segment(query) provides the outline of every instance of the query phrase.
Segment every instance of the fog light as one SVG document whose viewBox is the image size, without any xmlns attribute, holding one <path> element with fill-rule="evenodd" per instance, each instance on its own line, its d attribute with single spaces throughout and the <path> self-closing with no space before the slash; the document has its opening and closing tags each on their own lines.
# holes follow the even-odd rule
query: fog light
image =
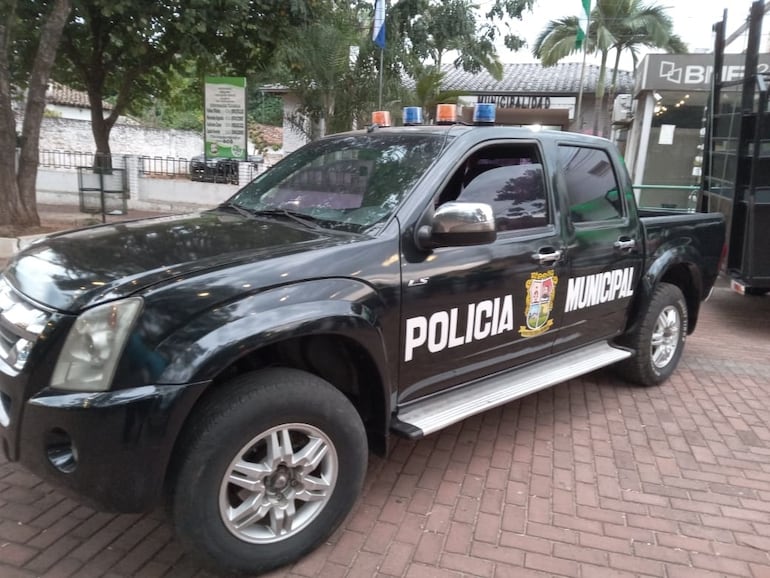
<svg viewBox="0 0 770 578">
<path fill-rule="evenodd" d="M 61 429 L 55 428 L 49 434 L 46 443 L 46 454 L 49 461 L 57 470 L 67 474 L 74 472 L 77 466 L 77 462 L 78 458 L 77 451 L 69 435 Z"/>
</svg>

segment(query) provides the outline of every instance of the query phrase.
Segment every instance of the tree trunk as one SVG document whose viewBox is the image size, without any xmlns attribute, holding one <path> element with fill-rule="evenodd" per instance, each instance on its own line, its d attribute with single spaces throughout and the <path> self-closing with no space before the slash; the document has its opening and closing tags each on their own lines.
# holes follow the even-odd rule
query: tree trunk
<svg viewBox="0 0 770 578">
<path fill-rule="evenodd" d="M 607 50 L 603 50 L 601 54 L 600 70 L 595 95 L 594 111 L 593 134 L 598 136 L 599 132 L 599 118 L 603 111 L 602 103 L 605 93 L 606 65 L 608 54 Z"/>
<path fill-rule="evenodd" d="M 605 123 L 605 131 L 608 137 L 611 136 L 612 119 L 614 108 L 614 103 L 617 92 L 617 79 L 621 54 L 621 49 L 619 46 L 616 50 L 615 60 L 611 78 L 611 82 L 608 100 L 608 104 L 605 108 L 605 111 L 608 115 L 608 119 Z"/>
<path fill-rule="evenodd" d="M 112 167 L 111 151 L 109 141 L 110 133 L 114 123 L 111 118 L 104 118 L 103 102 L 101 96 L 101 82 L 97 87 L 89 84 L 88 90 L 91 118 L 92 132 L 96 148 L 96 152 L 94 160 L 94 168 L 109 171 Z"/>
<path fill-rule="evenodd" d="M 4 151 L 0 156 L 0 184 L 0 210 L 0 227 L 11 225 L 19 220 L 19 198 L 16 180 L 16 152 L 17 144 L 15 118 L 12 106 L 12 93 L 10 77 L 9 55 L 11 44 L 11 32 L 10 25 L 15 19 L 16 2 L 12 2 L 9 7 L 9 12 L 4 21 L 0 21 L 0 150 Z"/>
<path fill-rule="evenodd" d="M 0 148 L 6 152 L 0 161 L 0 179 L 4 185 L 0 189 L 0 205 L 10 210 L 0 212 L 0 225 L 21 227 L 36 226 L 40 224 L 36 201 L 36 181 L 39 158 L 39 137 L 45 105 L 45 97 L 51 69 L 55 60 L 58 46 L 71 9 L 71 0 L 55 0 L 51 11 L 42 26 L 38 47 L 30 75 L 19 149 L 18 168 L 15 154 L 11 154 L 17 147 L 14 113 L 11 107 L 11 86 L 9 60 L 9 52 L 13 49 L 11 28 L 14 17 L 16 2 L 11 3 L 11 16 L 6 16 L 5 24 L 0 25 L 0 105 L 2 112 L 0 123 Z"/>
</svg>

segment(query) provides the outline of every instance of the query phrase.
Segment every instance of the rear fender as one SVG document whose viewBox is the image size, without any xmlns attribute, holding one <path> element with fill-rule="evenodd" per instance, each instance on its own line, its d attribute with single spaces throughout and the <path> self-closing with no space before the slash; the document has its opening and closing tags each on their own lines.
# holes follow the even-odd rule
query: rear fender
<svg viewBox="0 0 770 578">
<path fill-rule="evenodd" d="M 701 257 L 690 245 L 672 245 L 667 248 L 662 248 L 653 256 L 653 260 L 637 286 L 627 322 L 626 333 L 633 331 L 641 320 L 641 312 L 646 310 L 659 283 L 664 282 L 673 284 L 680 288 L 685 298 L 688 312 L 688 335 L 694 331 L 697 321 L 702 295 L 702 280 L 697 263 Z"/>
</svg>

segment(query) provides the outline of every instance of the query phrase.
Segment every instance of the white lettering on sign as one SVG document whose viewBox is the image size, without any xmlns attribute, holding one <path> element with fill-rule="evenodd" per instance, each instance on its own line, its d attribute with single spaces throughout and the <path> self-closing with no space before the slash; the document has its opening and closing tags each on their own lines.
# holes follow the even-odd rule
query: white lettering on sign
<svg viewBox="0 0 770 578">
<path fill-rule="evenodd" d="M 679 66 L 674 62 L 663 60 L 660 64 L 659 73 L 660 77 L 674 84 L 697 85 L 705 85 L 711 82 L 711 78 L 713 71 L 713 66 L 692 64 L 683 66 Z M 744 65 L 740 64 L 733 65 L 724 65 L 722 68 L 722 80 L 728 82 L 742 79 L 744 76 Z M 768 70 L 768 65 L 761 62 L 758 66 L 758 72 L 763 73 Z"/>
<path fill-rule="evenodd" d="M 629 267 L 591 275 L 573 278 L 569 278 L 565 308 L 565 313 L 632 296 L 633 292 L 634 267 Z"/>
<path fill-rule="evenodd" d="M 404 362 L 413 360 L 415 350 L 425 346 L 430 353 L 436 353 L 448 348 L 456 347 L 514 330 L 513 309 L 513 295 L 508 295 L 467 305 L 464 317 L 460 312 L 460 308 L 453 308 L 447 311 L 438 311 L 427 317 L 421 315 L 406 319 Z"/>
</svg>

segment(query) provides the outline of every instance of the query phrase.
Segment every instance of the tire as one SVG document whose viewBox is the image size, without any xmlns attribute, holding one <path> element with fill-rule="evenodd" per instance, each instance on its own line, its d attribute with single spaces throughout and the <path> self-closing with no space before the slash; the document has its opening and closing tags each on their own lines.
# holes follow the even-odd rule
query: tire
<svg viewBox="0 0 770 578">
<path fill-rule="evenodd" d="M 169 503 L 172 522 L 179 540 L 192 556 L 214 572 L 226 575 L 261 573 L 295 561 L 325 540 L 350 512 L 360 492 L 366 471 L 368 454 L 366 434 L 360 417 L 350 401 L 329 383 L 309 373 L 291 369 L 270 369 L 240 376 L 224 386 L 201 405 L 191 418 L 192 427 L 184 433 L 177 445 L 181 452 L 174 467 Z"/>
<path fill-rule="evenodd" d="M 670 377 L 678 364 L 683 351 L 688 324 L 687 308 L 683 294 L 677 286 L 661 282 L 656 288 L 646 310 L 641 313 L 642 318 L 635 330 L 625 336 L 622 343 L 634 350 L 634 355 L 618 365 L 621 374 L 629 381 L 646 386 L 658 385 Z"/>
</svg>

